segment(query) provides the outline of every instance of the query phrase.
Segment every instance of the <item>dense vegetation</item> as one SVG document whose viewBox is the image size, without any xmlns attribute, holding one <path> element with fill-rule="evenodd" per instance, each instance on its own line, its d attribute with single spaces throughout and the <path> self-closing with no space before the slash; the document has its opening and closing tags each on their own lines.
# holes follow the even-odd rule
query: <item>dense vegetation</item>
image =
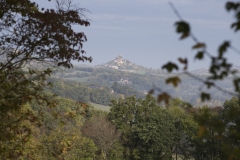
<svg viewBox="0 0 240 160">
<path fill-rule="evenodd" d="M 71 25 L 76 24 L 83 26 L 88 26 L 89 22 L 81 17 L 83 9 L 71 5 L 71 1 L 57 1 L 56 9 L 39 9 L 38 5 L 28 0 L 23 1 L 9 0 L 0 2 L 0 54 L 1 58 L 0 67 L 0 158 L 4 159 L 61 159 L 75 159 L 88 160 L 92 159 L 115 160 L 140 160 L 145 159 L 150 160 L 189 159 L 202 160 L 206 159 L 225 160 L 240 160 L 240 116 L 240 98 L 234 97 L 225 101 L 222 106 L 214 107 L 199 105 L 193 107 L 181 99 L 185 99 L 194 103 L 198 96 L 196 91 L 198 84 L 185 75 L 179 74 L 166 74 L 159 70 L 144 69 L 142 66 L 140 71 L 127 71 L 128 67 L 122 67 L 126 71 L 106 68 L 101 68 L 82 67 L 60 72 L 56 69 L 72 68 L 72 60 L 82 61 L 87 60 L 91 62 L 91 58 L 83 55 L 82 44 L 86 39 L 85 33 L 77 33 L 72 30 Z M 209 70 L 216 77 L 214 83 L 206 83 L 206 85 L 219 85 L 232 92 L 233 88 L 227 83 L 230 79 L 226 76 L 231 70 L 221 70 L 220 78 L 216 70 L 220 67 L 231 68 L 230 64 L 214 63 L 223 59 L 223 52 L 231 45 L 227 43 L 220 47 L 218 60 L 214 59 L 213 68 Z M 165 93 L 157 98 L 149 94 L 144 95 L 149 89 L 159 87 L 179 98 L 169 100 L 170 96 Z M 89 103 L 91 102 L 108 105 L 112 108 L 107 113 L 100 110 L 95 110 Z M 182 34 L 182 38 L 189 36 L 189 28 L 185 31 L 186 23 L 181 22 L 177 24 L 177 31 Z M 239 13 L 240 3 L 228 2 L 226 10 L 234 10 Z M 236 31 L 240 29 L 239 14 L 236 14 L 237 22 L 232 26 Z M 169 63 L 162 68 L 169 70 L 178 69 L 176 65 Z M 165 82 L 177 86 L 180 81 L 179 76 L 183 80 L 181 85 L 176 89 L 166 86 Z M 239 91 L 239 78 L 234 77 L 235 89 Z M 225 94 L 217 95 L 220 93 L 212 90 L 219 98 L 226 99 Z M 167 100 L 165 106 L 156 102 L 162 100 Z M 209 99 L 209 94 L 204 93 L 203 99 Z M 203 49 L 204 44 L 197 44 L 197 48 Z M 181 63 L 187 65 L 187 61 L 180 58 Z M 226 81 L 221 82 L 215 81 L 224 77 Z M 138 69 L 138 65 L 133 65 L 132 69 Z M 199 55 L 199 52 L 197 58 L 201 59 L 203 52 Z M 205 75 L 201 78 L 209 77 Z"/>
<path fill-rule="evenodd" d="M 123 99 L 113 100 L 110 105 L 111 109 L 109 113 L 95 110 L 90 106 L 84 103 L 77 103 L 71 100 L 58 97 L 55 98 L 56 103 L 54 108 L 50 108 L 45 104 L 40 104 L 33 102 L 24 106 L 21 111 L 21 118 L 18 113 L 13 113 L 12 118 L 8 123 L 14 123 L 17 119 L 22 121 L 15 126 L 29 131 L 20 131 L 15 134 L 9 131 L 8 136 L 14 136 L 14 141 L 10 142 L 1 141 L 0 155 L 4 159 L 13 159 L 17 158 L 30 159 L 95 159 L 137 159 L 171 159 L 171 157 L 179 157 L 183 159 L 226 159 L 229 155 L 238 153 L 239 143 L 238 145 L 236 131 L 238 132 L 239 115 L 234 114 L 236 110 L 240 110 L 237 97 L 225 102 L 223 107 L 214 107 L 207 111 L 207 106 L 196 108 L 189 108 L 188 104 L 178 99 L 174 99 L 165 107 L 158 105 L 155 98 L 148 95 L 145 99 L 136 99 L 134 96 Z M 199 136 L 203 131 L 199 130 L 200 125 L 196 120 L 202 116 L 204 115 L 213 122 L 207 125 L 207 134 L 201 137 Z M 228 130 L 220 130 L 211 124 L 218 121 L 219 126 L 227 126 Z M 38 119 L 37 123 L 33 123 L 33 119 L 26 118 L 29 113 L 33 113 L 32 117 Z M 230 113 L 234 115 L 230 120 L 228 115 Z"/>
</svg>

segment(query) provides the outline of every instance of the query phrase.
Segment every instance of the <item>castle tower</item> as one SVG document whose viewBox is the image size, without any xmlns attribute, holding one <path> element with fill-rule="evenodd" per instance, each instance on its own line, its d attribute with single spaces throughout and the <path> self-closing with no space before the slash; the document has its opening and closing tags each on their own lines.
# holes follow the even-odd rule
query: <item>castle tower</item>
<svg viewBox="0 0 240 160">
<path fill-rule="evenodd" d="M 122 55 L 119 55 L 115 58 L 118 59 L 123 59 Z"/>
</svg>

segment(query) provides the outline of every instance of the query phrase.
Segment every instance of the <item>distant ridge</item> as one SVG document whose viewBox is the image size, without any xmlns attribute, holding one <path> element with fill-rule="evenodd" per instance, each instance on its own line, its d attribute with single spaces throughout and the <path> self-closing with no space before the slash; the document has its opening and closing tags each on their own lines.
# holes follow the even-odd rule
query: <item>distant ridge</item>
<svg viewBox="0 0 240 160">
<path fill-rule="evenodd" d="M 209 74 L 209 69 L 205 68 L 201 68 L 203 69 L 199 69 L 191 71 L 192 74 L 199 75 L 209 75 L 210 73 Z"/>
<path fill-rule="evenodd" d="M 137 65 L 128 60 L 124 59 L 121 55 L 118 55 L 115 59 L 103 64 L 95 66 L 97 67 L 95 68 L 110 68 L 118 70 L 132 71 L 137 70 L 147 70 L 149 69 L 140 65 Z"/>
<path fill-rule="evenodd" d="M 146 73 L 154 73 L 152 72 L 159 74 L 167 74 L 167 72 L 163 71 L 161 68 L 155 69 L 150 68 L 139 65 L 136 64 L 128 60 L 123 58 L 122 55 L 118 55 L 116 58 L 110 61 L 109 62 L 94 66 L 85 64 L 74 64 L 74 66 L 79 67 L 104 68 L 113 69 L 123 71 L 131 72 Z M 210 75 L 209 70 L 208 68 L 202 68 L 191 71 L 188 71 L 191 73 L 198 76 L 206 76 Z M 239 73 L 240 73 L 240 66 L 238 66 L 234 65 L 233 68 L 235 70 Z M 171 74 L 178 74 L 183 72 L 181 71 L 177 71 L 179 72 L 174 72 Z"/>
<path fill-rule="evenodd" d="M 209 70 L 208 68 L 201 68 L 203 69 L 199 69 L 191 71 L 192 74 L 199 75 L 210 75 Z M 240 71 L 240 66 L 238 66 L 234 65 L 232 69 L 236 70 L 239 74 Z"/>
</svg>

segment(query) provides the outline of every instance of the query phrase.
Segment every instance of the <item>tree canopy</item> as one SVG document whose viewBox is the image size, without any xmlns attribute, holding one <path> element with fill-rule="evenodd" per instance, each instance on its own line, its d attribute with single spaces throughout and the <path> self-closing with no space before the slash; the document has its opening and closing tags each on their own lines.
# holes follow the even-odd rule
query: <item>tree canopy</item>
<svg viewBox="0 0 240 160">
<path fill-rule="evenodd" d="M 89 26 L 90 24 L 83 14 L 84 9 L 72 5 L 71 0 L 67 2 L 56 0 L 56 7 L 51 9 L 39 8 L 38 4 L 29 0 L 1 0 L 0 3 L 0 86 L 0 126 L 1 130 L 0 137 L 1 144 L 6 144 L 11 141 L 24 145 L 28 140 L 28 136 L 34 133 L 34 128 L 28 124 L 37 123 L 37 114 L 30 109 L 26 111 L 25 106 L 26 104 L 34 101 L 39 104 L 46 104 L 49 106 L 54 106 L 56 105 L 51 98 L 50 94 L 44 93 L 44 87 L 50 84 L 46 80 L 51 74 L 53 68 L 59 67 L 72 68 L 72 60 L 81 61 L 92 61 L 92 58 L 85 56 L 85 52 L 83 49 L 83 42 L 87 41 L 86 35 L 82 32 L 77 32 L 73 30 L 72 25 Z M 0 153 L 4 153 L 9 158 L 18 157 L 24 152 L 24 148 L 15 145 L 10 145 L 10 150 L 5 150 L 5 146 L 1 146 Z M 17 133 L 21 133 L 23 139 L 18 139 Z M 26 136 L 25 140 L 23 136 Z"/>
<path fill-rule="evenodd" d="M 169 159 L 172 153 L 171 149 L 173 148 L 174 144 L 175 129 L 172 115 L 167 112 L 156 103 L 156 99 L 150 96 L 147 96 L 146 99 L 137 99 L 134 97 L 128 97 L 124 100 L 119 99 L 118 101 L 113 100 L 110 106 L 112 107 L 108 115 L 110 120 L 122 131 L 122 142 L 125 147 L 124 156 L 125 159 L 162 159 Z"/>
<path fill-rule="evenodd" d="M 58 3 L 56 9 L 49 9 L 39 8 L 38 4 L 29 0 L 22 1 L 12 0 L 0 1 L 0 21 L 1 25 L 0 30 L 0 68 L 1 92 L 0 97 L 1 109 L 9 109 L 20 105 L 30 100 L 34 97 L 40 98 L 40 92 L 45 84 L 46 77 L 51 74 L 52 67 L 61 66 L 69 68 L 72 67 L 72 60 L 83 61 L 91 61 L 93 58 L 85 56 L 85 52 L 82 48 L 84 43 L 87 39 L 83 32 L 76 32 L 72 29 L 72 25 L 89 26 L 90 24 L 83 16 L 82 9 L 71 6 L 71 2 L 67 8 Z"/>
</svg>

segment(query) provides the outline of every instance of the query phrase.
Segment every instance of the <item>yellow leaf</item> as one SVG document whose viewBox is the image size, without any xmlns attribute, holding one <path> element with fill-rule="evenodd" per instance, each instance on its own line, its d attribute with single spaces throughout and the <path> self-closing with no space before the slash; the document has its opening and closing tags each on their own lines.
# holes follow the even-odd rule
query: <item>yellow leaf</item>
<svg viewBox="0 0 240 160">
<path fill-rule="evenodd" d="M 165 81 L 167 84 L 172 83 L 174 87 L 177 87 L 178 85 L 181 81 L 179 77 L 178 76 L 172 77 L 171 77 L 165 80 L 167 81 Z"/>
<path fill-rule="evenodd" d="M 195 44 L 192 48 L 192 49 L 205 48 L 206 47 L 205 43 L 199 43 Z"/>
</svg>

